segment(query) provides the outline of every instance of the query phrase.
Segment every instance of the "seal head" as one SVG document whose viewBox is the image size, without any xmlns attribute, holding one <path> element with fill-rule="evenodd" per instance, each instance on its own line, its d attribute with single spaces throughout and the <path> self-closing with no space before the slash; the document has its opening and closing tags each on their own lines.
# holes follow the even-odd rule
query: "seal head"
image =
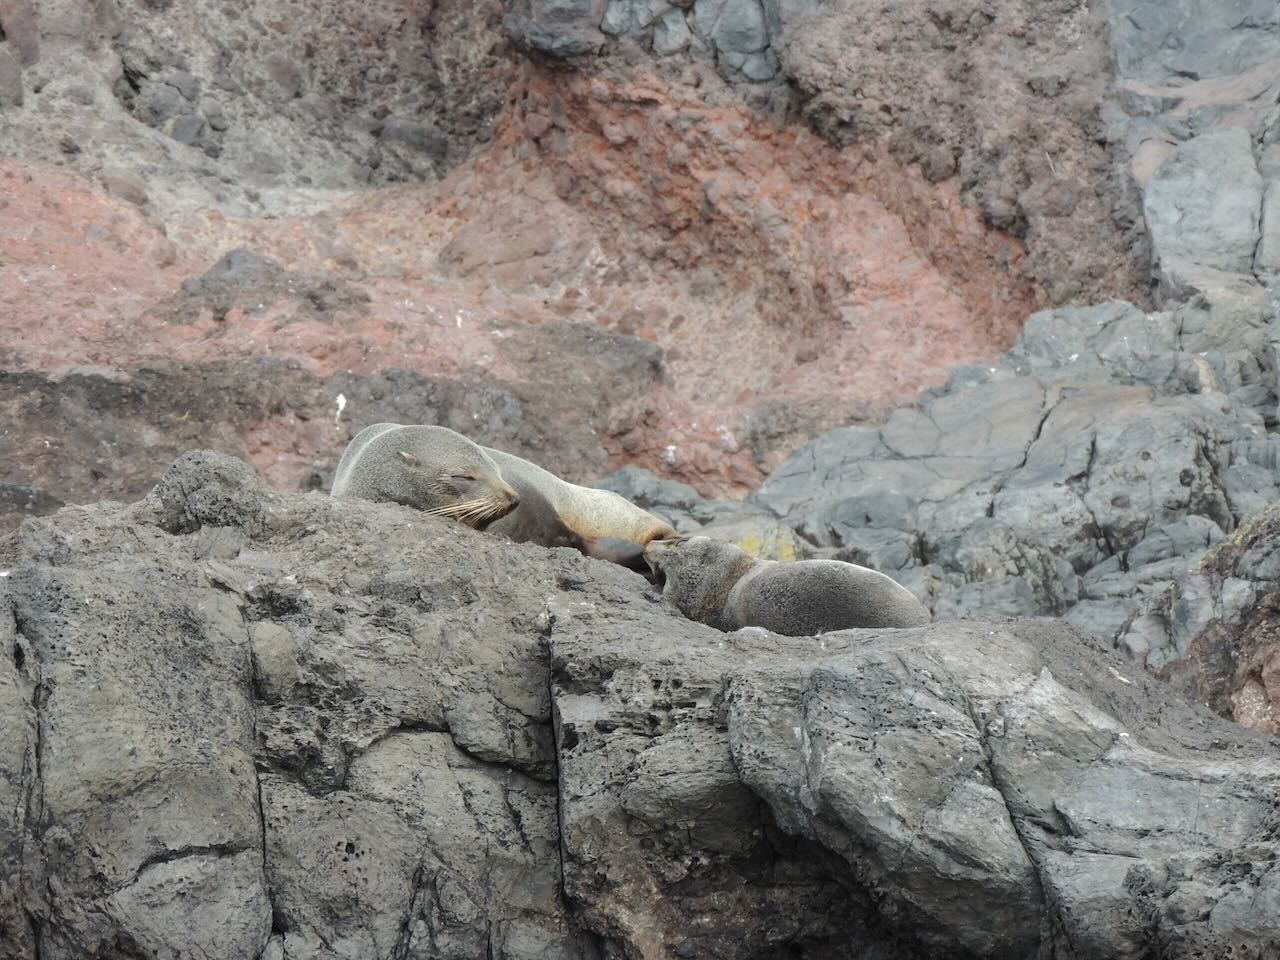
<svg viewBox="0 0 1280 960">
<path fill-rule="evenodd" d="M 521 502 L 518 493 L 503 479 L 494 461 L 476 443 L 445 427 L 377 424 L 360 431 L 348 446 L 339 462 L 331 494 L 397 503 L 413 507 L 434 516 L 450 517 L 478 529 L 511 512 Z"/>
<path fill-rule="evenodd" d="M 759 562 L 735 545 L 702 536 L 651 540 L 645 547 L 643 555 L 665 597 L 670 600 L 689 618 L 723 629 L 736 629 L 724 619 L 730 593 L 739 580 Z"/>
</svg>

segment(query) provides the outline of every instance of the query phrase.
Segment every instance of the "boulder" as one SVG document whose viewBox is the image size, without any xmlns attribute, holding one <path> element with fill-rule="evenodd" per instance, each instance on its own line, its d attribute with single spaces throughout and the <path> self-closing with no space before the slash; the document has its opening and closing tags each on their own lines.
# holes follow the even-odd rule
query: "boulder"
<svg viewBox="0 0 1280 960">
<path fill-rule="evenodd" d="M 1263 183 L 1253 156 L 1251 137 L 1246 129 L 1233 127 L 1204 133 L 1175 147 L 1157 170 L 1144 195 L 1144 211 L 1157 257 L 1165 274 L 1188 263 L 1233 273 L 1250 273 L 1259 237 L 1259 223 L 1262 205 Z"/>
<path fill-rule="evenodd" d="M 0 957 L 59 960 L 89 956 L 246 958 L 794 956 L 832 958 L 1207 956 L 1264 957 L 1280 943 L 1280 888 L 1271 869 L 1280 744 L 1219 719 L 1060 623 L 945 620 L 925 628 L 786 638 L 751 629 L 728 635 L 683 619 L 634 573 L 569 552 L 516 544 L 395 505 L 271 493 L 243 462 L 203 451 L 182 457 L 143 502 L 73 507 L 23 524 L 14 565 L 0 573 L 0 716 L 9 734 L 0 748 L 0 800 L 17 815 L 0 821 Z"/>
</svg>

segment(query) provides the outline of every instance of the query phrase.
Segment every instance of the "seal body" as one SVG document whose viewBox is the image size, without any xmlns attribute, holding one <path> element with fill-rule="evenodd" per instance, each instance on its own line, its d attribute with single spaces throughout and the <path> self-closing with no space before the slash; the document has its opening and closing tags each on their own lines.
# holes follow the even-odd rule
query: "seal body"
<svg viewBox="0 0 1280 960">
<path fill-rule="evenodd" d="M 761 627 L 783 635 L 806 636 L 849 628 L 906 627 L 928 624 L 932 620 L 928 611 L 911 592 L 882 573 L 857 565 L 834 560 L 770 561 L 754 558 L 734 545 L 702 536 L 684 539 L 652 542 L 645 549 L 645 559 L 663 581 L 663 593 L 688 617 L 730 632 L 745 627 Z"/>
<path fill-rule="evenodd" d="M 513 541 L 521 543 L 535 543 L 545 547 L 565 547 L 577 550 L 584 555 L 624 566 L 646 575 L 651 572 L 643 557 L 644 545 L 619 538 L 608 537 L 590 538 L 580 535 L 568 526 L 537 487 L 517 480 L 513 485 L 521 500 L 514 510 L 488 527 L 489 531 L 503 534 Z"/>
<path fill-rule="evenodd" d="M 436 515 L 456 518 L 474 527 L 504 535 L 516 542 L 531 542 L 547 547 L 568 547 L 594 558 L 605 560 L 648 574 L 650 569 L 643 557 L 644 544 L 656 538 L 673 537 L 677 534 L 669 524 L 614 493 L 571 484 L 522 458 L 478 445 L 461 434 L 440 426 L 409 426 L 383 422 L 364 429 L 351 440 L 338 464 L 331 494 L 399 503 Z"/>
<path fill-rule="evenodd" d="M 436 426 L 408 426 L 383 422 L 363 429 L 351 440 L 339 462 L 331 491 L 334 497 L 354 497 L 403 504 L 437 516 L 447 516 L 481 529 L 494 519 L 510 513 L 519 503 L 519 494 L 503 479 L 495 462 L 480 446 L 452 430 Z"/>
<path fill-rule="evenodd" d="M 541 467 L 514 455 L 490 448 L 481 448 L 494 460 L 503 478 L 526 497 L 532 492 L 540 495 L 528 512 L 542 514 L 542 504 L 546 504 L 564 527 L 588 541 L 619 541 L 642 545 L 654 540 L 676 537 L 677 533 L 668 522 L 636 506 L 615 492 L 584 487 L 567 482 Z M 489 530 L 510 535 L 509 530 L 550 529 L 549 518 L 540 516 L 533 520 L 525 520 L 523 506 L 490 525 Z M 531 540 L 551 546 L 540 539 Z"/>
</svg>

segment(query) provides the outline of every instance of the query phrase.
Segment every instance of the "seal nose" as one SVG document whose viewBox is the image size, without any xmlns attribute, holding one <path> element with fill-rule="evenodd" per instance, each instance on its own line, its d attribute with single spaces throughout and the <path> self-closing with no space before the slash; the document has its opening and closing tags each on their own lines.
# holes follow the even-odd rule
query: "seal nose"
<svg viewBox="0 0 1280 960">
<path fill-rule="evenodd" d="M 654 539 L 645 544 L 641 554 L 644 559 L 652 568 L 656 569 L 655 565 L 660 557 L 662 552 L 670 545 L 671 541 Z"/>
<path fill-rule="evenodd" d="M 520 504 L 520 497 L 517 491 L 513 488 L 509 486 L 505 486 L 503 493 L 512 510 Z"/>
</svg>

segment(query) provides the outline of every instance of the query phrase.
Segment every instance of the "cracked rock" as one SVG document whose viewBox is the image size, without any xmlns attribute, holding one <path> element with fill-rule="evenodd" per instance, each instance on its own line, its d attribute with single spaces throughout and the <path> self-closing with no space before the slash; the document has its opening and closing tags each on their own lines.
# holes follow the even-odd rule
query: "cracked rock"
<svg viewBox="0 0 1280 960">
<path fill-rule="evenodd" d="M 10 574 L 0 579 L 1 801 L 19 814 L 0 823 L 0 945 L 21 960 L 67 960 L 114 951 L 140 956 L 359 958 L 374 956 L 545 958 L 744 956 L 925 960 L 943 949 L 994 958 L 1221 955 L 1262 957 L 1280 938 L 1280 889 L 1271 870 L 1280 761 L 1276 744 L 1169 696 L 1167 688 L 1058 623 L 941 622 L 920 629 L 781 638 L 753 628 L 728 635 L 680 617 L 635 573 L 570 552 L 514 543 L 396 505 L 271 493 L 243 462 L 205 451 L 183 456 L 142 503 L 71 507 L 23 525 Z M 1170 523 L 1129 551 L 1152 564 L 1213 533 L 1207 526 Z M 1224 579 L 1218 609 L 1240 618 L 1263 596 L 1238 575 Z M 867 507 L 883 523 L 894 504 Z"/>
</svg>

